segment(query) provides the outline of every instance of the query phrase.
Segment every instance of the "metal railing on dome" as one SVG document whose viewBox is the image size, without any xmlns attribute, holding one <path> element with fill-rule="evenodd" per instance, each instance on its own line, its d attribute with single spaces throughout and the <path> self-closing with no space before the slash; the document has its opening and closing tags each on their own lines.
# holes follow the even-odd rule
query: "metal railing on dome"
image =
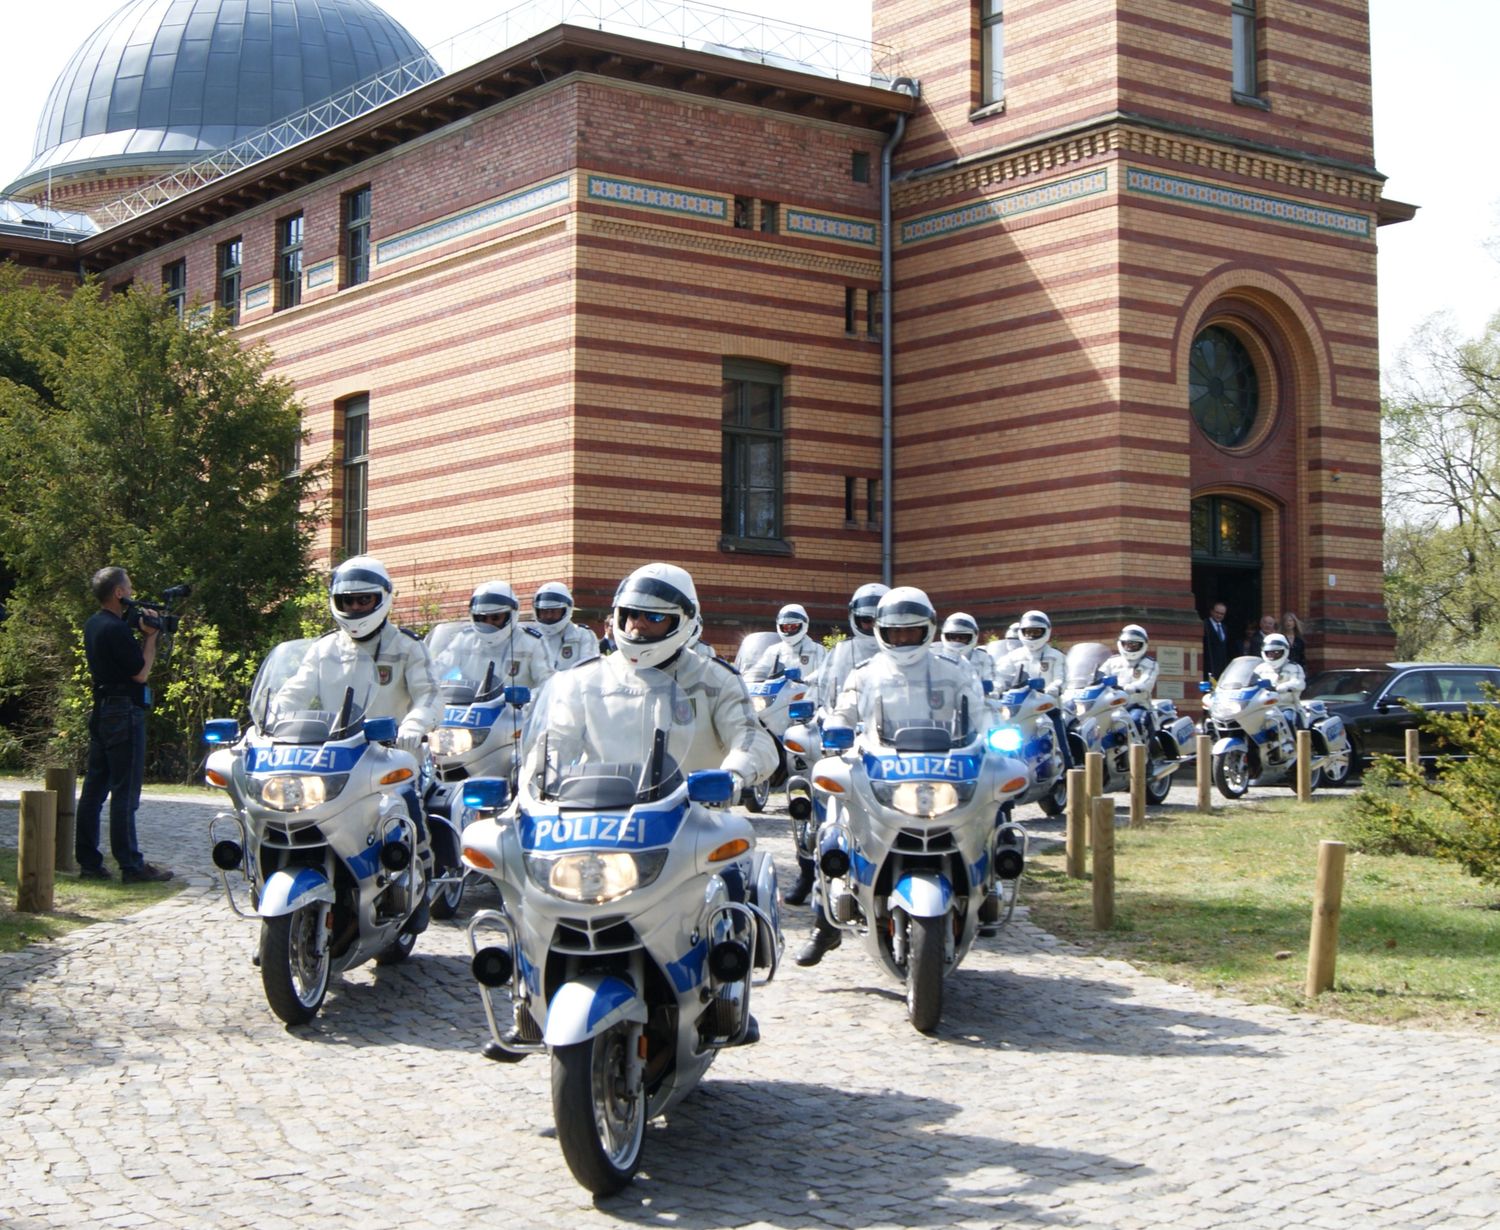
<svg viewBox="0 0 1500 1230">
<path fill-rule="evenodd" d="M 901 73 L 898 57 L 890 47 L 867 40 L 686 0 L 529 0 L 430 49 L 430 53 L 372 78 L 93 211 L 104 227 L 120 224 L 352 120 L 441 77 L 467 67 L 561 24 L 586 27 L 842 80 L 888 88 Z"/>
<path fill-rule="evenodd" d="M 77 240 L 98 232 L 99 226 L 86 214 L 61 211 L 16 198 L 0 197 L 0 228 L 15 234 L 30 234 L 53 239 Z"/>
</svg>

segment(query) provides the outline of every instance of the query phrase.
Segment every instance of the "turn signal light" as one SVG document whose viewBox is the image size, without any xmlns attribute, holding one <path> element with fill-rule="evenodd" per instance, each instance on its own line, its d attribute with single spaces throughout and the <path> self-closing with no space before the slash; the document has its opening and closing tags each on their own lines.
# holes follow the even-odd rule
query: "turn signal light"
<svg viewBox="0 0 1500 1230">
<path fill-rule="evenodd" d="M 462 857 L 465 862 L 474 867 L 484 870 L 494 870 L 495 864 L 488 856 L 471 847 L 464 847 L 462 851 Z"/>
<path fill-rule="evenodd" d="M 838 782 L 830 778 L 823 776 L 819 776 L 814 779 L 814 783 L 818 788 L 823 790 L 828 793 L 841 794 L 845 792 L 843 786 Z"/>
<path fill-rule="evenodd" d="M 713 862 L 724 861 L 738 856 L 750 849 L 750 843 L 745 838 L 735 838 L 717 847 L 708 857 L 708 861 Z"/>
<path fill-rule="evenodd" d="M 1005 782 L 1001 787 L 1001 791 L 1006 793 L 1023 791 L 1026 788 L 1027 782 L 1025 777 L 1017 777 Z"/>
<path fill-rule="evenodd" d="M 799 743 L 788 739 L 783 741 L 785 748 L 799 754 L 806 754 L 806 748 Z"/>
<path fill-rule="evenodd" d="M 229 781 L 227 777 L 215 770 L 208 769 L 205 774 L 207 781 L 215 786 L 224 787 L 228 787 Z"/>
<path fill-rule="evenodd" d="M 411 769 L 403 767 L 389 771 L 379 779 L 379 784 L 384 785 L 394 784 L 409 779 L 414 775 Z"/>
</svg>

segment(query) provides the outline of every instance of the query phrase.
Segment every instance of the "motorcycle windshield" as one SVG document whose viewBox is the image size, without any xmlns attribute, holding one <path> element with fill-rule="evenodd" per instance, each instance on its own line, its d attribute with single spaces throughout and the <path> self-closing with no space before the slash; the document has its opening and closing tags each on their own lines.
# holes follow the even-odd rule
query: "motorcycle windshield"
<svg viewBox="0 0 1500 1230">
<path fill-rule="evenodd" d="M 735 669 L 742 674 L 749 668 L 754 665 L 770 646 L 778 642 L 779 638 L 775 632 L 752 632 L 745 637 L 737 651 L 734 663 Z"/>
<path fill-rule="evenodd" d="M 671 676 L 653 669 L 590 672 L 586 683 L 579 683 L 577 672 L 563 679 L 561 687 L 573 686 L 578 695 L 554 695 L 549 708 L 549 726 L 544 734 L 536 790 L 542 798 L 557 802 L 561 809 L 621 809 L 667 797 L 684 782 L 680 766 L 691 746 L 696 716 L 692 701 Z M 554 731 L 551 719 L 560 712 L 571 728 Z"/>
<path fill-rule="evenodd" d="M 1112 655 L 1110 649 L 1102 643 L 1092 642 L 1082 642 L 1071 647 L 1066 656 L 1066 688 L 1071 691 L 1085 688 L 1097 682 L 1100 667 Z"/>
<path fill-rule="evenodd" d="M 512 632 L 509 624 L 504 628 L 475 624 L 471 621 L 453 621 L 435 625 L 425 638 L 444 701 L 448 704 L 468 704 L 491 699 L 507 685 Z"/>
<path fill-rule="evenodd" d="M 285 642 L 273 649 L 261 665 L 251 695 L 251 714 L 256 727 L 278 742 L 303 744 L 320 743 L 345 736 L 358 727 L 376 691 L 377 679 L 374 658 L 332 637 Z"/>
<path fill-rule="evenodd" d="M 878 682 L 875 729 L 880 744 L 900 750 L 935 751 L 966 745 L 974 736 L 974 724 L 980 715 L 969 713 L 961 682 L 955 678 L 933 675 L 930 671 L 915 678 L 903 674 L 883 676 Z"/>
<path fill-rule="evenodd" d="M 1241 690 L 1255 686 L 1257 682 L 1255 671 L 1262 663 L 1262 659 L 1255 656 L 1241 656 L 1232 660 L 1218 678 L 1218 687 L 1226 691 Z"/>
</svg>

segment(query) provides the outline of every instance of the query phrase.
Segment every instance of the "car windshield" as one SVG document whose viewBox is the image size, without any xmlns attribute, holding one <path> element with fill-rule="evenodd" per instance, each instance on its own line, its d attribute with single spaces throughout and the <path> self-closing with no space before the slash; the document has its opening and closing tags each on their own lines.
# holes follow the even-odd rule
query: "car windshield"
<svg viewBox="0 0 1500 1230">
<path fill-rule="evenodd" d="M 1306 699 L 1320 699 L 1330 703 L 1357 703 L 1371 700 L 1392 676 L 1390 671 L 1366 669 L 1351 669 L 1321 672 L 1311 680 L 1304 694 Z"/>
</svg>

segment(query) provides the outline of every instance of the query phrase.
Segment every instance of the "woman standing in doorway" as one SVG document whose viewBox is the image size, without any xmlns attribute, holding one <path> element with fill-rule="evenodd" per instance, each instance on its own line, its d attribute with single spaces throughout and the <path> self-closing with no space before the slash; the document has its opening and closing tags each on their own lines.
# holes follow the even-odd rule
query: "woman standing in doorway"
<svg viewBox="0 0 1500 1230">
<path fill-rule="evenodd" d="M 1290 646 L 1288 657 L 1291 662 L 1306 669 L 1306 647 L 1300 621 L 1294 613 L 1288 611 L 1282 615 L 1282 631 Z"/>
</svg>

